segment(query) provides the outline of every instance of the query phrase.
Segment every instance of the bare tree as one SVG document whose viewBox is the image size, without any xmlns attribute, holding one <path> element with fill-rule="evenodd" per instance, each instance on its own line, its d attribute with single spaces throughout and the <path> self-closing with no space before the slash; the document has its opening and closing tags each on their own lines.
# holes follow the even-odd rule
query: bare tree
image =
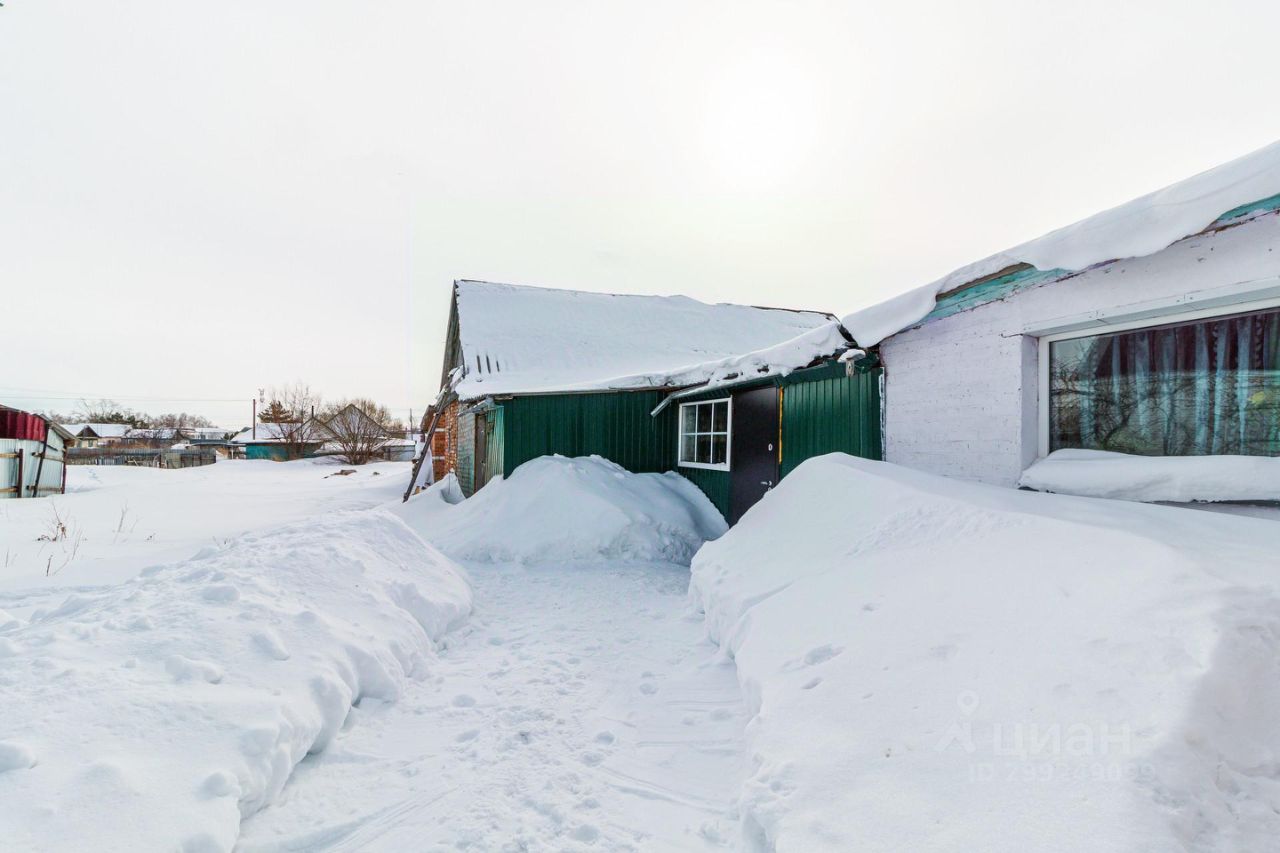
<svg viewBox="0 0 1280 853">
<path fill-rule="evenodd" d="M 76 422 L 124 424 L 136 428 L 142 428 L 149 426 L 149 419 L 145 414 L 129 409 L 112 400 L 104 399 L 89 401 L 81 399 L 72 413 L 72 417 Z"/>
<path fill-rule="evenodd" d="M 149 418 L 151 425 L 158 428 L 171 428 L 179 430 L 201 427 L 214 427 L 214 423 L 204 416 L 182 412 L 164 414 Z"/>
<path fill-rule="evenodd" d="M 324 438 L 311 414 L 321 403 L 321 398 L 304 382 L 295 382 L 288 385 L 271 388 L 271 401 L 289 415 L 288 420 L 272 422 L 271 430 L 284 446 L 290 459 L 300 459 Z"/>
<path fill-rule="evenodd" d="M 329 406 L 325 413 L 322 428 L 328 439 L 339 448 L 339 457 L 349 464 L 358 465 L 365 464 L 373 459 L 390 434 L 390 427 L 394 425 L 394 421 L 387 408 L 368 399 L 351 399 Z"/>
</svg>

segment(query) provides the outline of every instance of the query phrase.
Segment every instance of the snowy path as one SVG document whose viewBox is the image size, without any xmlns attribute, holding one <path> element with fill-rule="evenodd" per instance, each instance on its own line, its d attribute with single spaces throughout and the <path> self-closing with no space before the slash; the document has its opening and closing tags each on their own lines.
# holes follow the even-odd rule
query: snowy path
<svg viewBox="0 0 1280 853">
<path fill-rule="evenodd" d="M 302 764 L 277 804 L 244 822 L 240 850 L 574 850 L 736 849 L 737 821 L 730 812 L 742 775 L 744 709 L 732 665 L 716 662 L 700 622 L 686 610 L 687 568 L 662 564 L 608 564 L 572 567 L 471 566 L 476 611 L 470 626 L 453 636 L 436 669 L 395 704 L 354 708 L 345 733 L 324 753 Z"/>
</svg>

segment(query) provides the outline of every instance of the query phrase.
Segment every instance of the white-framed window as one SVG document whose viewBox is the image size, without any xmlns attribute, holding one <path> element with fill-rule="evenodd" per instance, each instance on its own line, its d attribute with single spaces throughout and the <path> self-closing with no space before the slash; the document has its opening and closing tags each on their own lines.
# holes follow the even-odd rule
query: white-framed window
<svg viewBox="0 0 1280 853">
<path fill-rule="evenodd" d="M 729 471 L 729 453 L 731 438 L 731 402 L 729 398 L 681 404 L 679 414 L 678 461 L 680 466 Z"/>
<path fill-rule="evenodd" d="M 1057 449 L 1100 449 L 1142 455 L 1280 455 L 1280 300 L 1271 299 L 1214 308 L 1168 314 L 1039 337 L 1039 452 L 1042 457 Z"/>
</svg>

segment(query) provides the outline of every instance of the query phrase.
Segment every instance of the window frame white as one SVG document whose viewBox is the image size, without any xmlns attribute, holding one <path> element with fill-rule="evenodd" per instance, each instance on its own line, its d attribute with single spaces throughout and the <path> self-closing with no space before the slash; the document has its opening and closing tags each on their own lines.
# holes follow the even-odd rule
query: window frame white
<svg viewBox="0 0 1280 853">
<path fill-rule="evenodd" d="M 1247 314 L 1280 308 L 1280 296 L 1185 311 L 1178 311 L 1126 321 L 1120 318 L 1116 321 L 1037 337 L 1038 361 L 1037 399 L 1038 441 L 1037 448 L 1038 458 L 1043 459 L 1049 454 L 1050 436 L 1050 354 L 1051 344 L 1058 341 L 1106 335 L 1146 328 L 1153 328 L 1218 317 Z"/>
<path fill-rule="evenodd" d="M 727 396 L 712 399 L 686 402 L 680 402 L 677 414 L 677 436 L 676 449 L 678 466 L 706 470 L 729 472 L 730 467 L 733 427 L 733 406 L 731 397 Z M 683 430 L 684 418 L 683 412 L 686 408 L 725 402 L 727 410 L 725 436 L 725 463 L 704 463 L 685 461 L 682 456 L 683 440 L 686 435 L 720 435 L 720 431 L 687 433 Z"/>
</svg>

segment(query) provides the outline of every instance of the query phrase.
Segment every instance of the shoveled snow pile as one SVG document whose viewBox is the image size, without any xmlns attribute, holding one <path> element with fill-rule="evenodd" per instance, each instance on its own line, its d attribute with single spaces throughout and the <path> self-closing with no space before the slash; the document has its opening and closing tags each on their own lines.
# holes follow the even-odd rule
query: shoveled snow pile
<svg viewBox="0 0 1280 853">
<path fill-rule="evenodd" d="M 0 687 L 4 697 L 0 744 L 0 847 L 18 850 L 231 850 L 243 818 L 273 801 L 300 760 L 327 747 L 357 701 L 395 701 L 407 679 L 424 677 L 434 658 L 435 641 L 470 613 L 470 591 L 459 570 L 388 512 L 372 510 L 334 515 L 213 546 L 184 562 L 150 568 L 123 585 L 68 594 L 57 608 L 35 611 L 25 620 L 0 618 Z"/>
<path fill-rule="evenodd" d="M 1080 270 L 1108 260 L 1141 257 L 1156 253 L 1187 236 L 1205 228 L 1233 209 L 1280 194 L 1280 141 L 1252 153 L 967 266 L 933 282 L 846 316 L 842 321 L 861 347 L 872 346 L 923 319 L 934 307 L 937 295 L 1022 262 L 1041 270 Z"/>
<path fill-rule="evenodd" d="M 1151 502 L 1280 501 L 1280 458 L 1224 455 L 1216 456 L 1150 457 L 1103 451 L 1067 449 L 1056 451 L 1032 464 L 1022 475 L 1018 485 L 1035 490 L 1066 494 Z"/>
<path fill-rule="evenodd" d="M 429 490 L 405 503 L 401 515 L 427 539 L 451 557 L 463 561 L 532 563 L 606 558 L 687 563 L 704 541 L 722 535 L 726 528 L 723 518 L 697 486 L 675 473 L 634 473 L 598 456 L 571 458 L 548 456 L 525 462 L 507 479 L 492 481 L 468 500 L 441 513 Z"/>
<path fill-rule="evenodd" d="M 1280 830 L 1280 622 L 1280 523 L 1182 509 L 1024 492 L 953 481 L 876 462 L 834 454 L 805 462 L 725 536 L 705 546 L 694 559 L 691 597 L 704 608 L 709 631 L 735 659 L 754 720 L 748 731 L 753 762 L 740 804 L 747 843 L 752 850 L 981 851 L 1232 851 L 1272 849 Z"/>
</svg>

